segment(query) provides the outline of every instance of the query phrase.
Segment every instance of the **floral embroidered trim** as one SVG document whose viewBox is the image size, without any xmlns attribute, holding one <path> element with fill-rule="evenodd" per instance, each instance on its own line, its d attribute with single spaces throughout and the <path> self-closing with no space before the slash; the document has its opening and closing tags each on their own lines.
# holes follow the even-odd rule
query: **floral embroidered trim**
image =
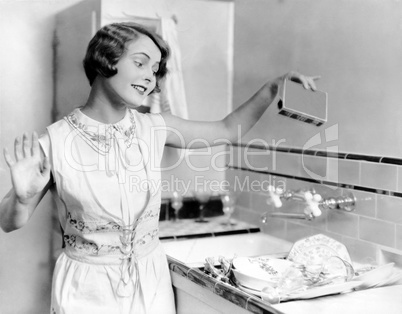
<svg viewBox="0 0 402 314">
<path fill-rule="evenodd" d="M 119 246 L 103 245 L 99 246 L 95 243 L 91 242 L 85 240 L 79 236 L 75 235 L 64 235 L 63 239 L 65 244 L 87 254 L 98 255 L 101 249 L 106 253 L 112 253 L 118 251 L 122 252 L 122 248 Z M 140 245 L 144 245 L 155 239 L 159 233 L 159 229 L 157 228 L 144 235 L 134 243 Z"/>
<path fill-rule="evenodd" d="M 92 242 L 85 241 L 85 240 L 78 236 L 74 235 L 64 235 L 64 240 L 65 244 L 78 250 L 87 253 L 95 255 L 98 255 L 100 250 L 104 248 L 107 253 L 115 252 L 120 250 L 120 246 L 103 245 L 99 247 L 98 245 Z"/>
<path fill-rule="evenodd" d="M 86 138 L 93 142 L 99 146 L 105 151 L 109 151 L 111 147 L 110 140 L 107 140 L 107 137 L 98 133 L 94 132 L 88 130 L 88 127 L 84 124 L 78 121 L 77 115 L 73 112 L 66 117 L 67 121 L 74 127 Z"/>
<path fill-rule="evenodd" d="M 107 131 L 109 136 L 104 135 L 88 130 L 88 126 L 83 123 L 79 122 L 77 115 L 73 112 L 68 115 L 65 119 L 74 127 L 86 138 L 90 140 L 98 148 L 102 148 L 105 152 L 109 151 L 111 147 L 111 143 L 110 139 L 113 134 L 113 129 L 117 129 L 125 137 L 124 142 L 127 148 L 131 146 L 133 139 L 135 135 L 136 127 L 135 120 L 133 112 L 129 110 L 130 127 L 124 131 L 119 123 L 107 125 Z"/>
<path fill-rule="evenodd" d="M 104 224 L 99 224 L 99 222 L 87 222 L 80 220 L 74 219 L 69 211 L 68 213 L 67 211 L 67 220 L 69 223 L 71 225 L 77 230 L 81 231 L 83 233 L 105 232 L 112 231 L 122 231 L 123 227 L 120 225 L 114 222 L 108 222 Z"/>
<path fill-rule="evenodd" d="M 155 229 L 150 232 L 149 232 L 141 237 L 140 239 L 135 242 L 135 243 L 139 245 L 143 245 L 147 243 L 151 240 L 153 240 L 157 237 L 159 233 L 159 228 Z M 144 239 L 148 237 L 150 239 Z"/>
<path fill-rule="evenodd" d="M 148 210 L 148 211 L 144 213 L 141 217 L 138 218 L 136 224 L 140 223 L 144 220 L 149 218 L 153 218 L 159 216 L 159 210 L 155 212 L 152 211 L 154 210 Z"/>
</svg>

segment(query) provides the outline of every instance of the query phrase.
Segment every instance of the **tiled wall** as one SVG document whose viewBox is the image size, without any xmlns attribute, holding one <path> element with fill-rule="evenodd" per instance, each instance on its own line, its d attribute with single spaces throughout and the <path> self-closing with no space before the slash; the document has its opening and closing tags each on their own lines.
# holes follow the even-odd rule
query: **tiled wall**
<svg viewBox="0 0 402 314">
<path fill-rule="evenodd" d="M 381 263 L 396 259 L 402 252 L 402 160 L 380 156 L 370 156 L 333 152 L 295 149 L 284 147 L 267 147 L 238 145 L 228 146 L 230 159 L 226 177 L 238 196 L 235 217 L 259 225 L 267 233 L 293 242 L 301 238 L 318 233 L 326 234 L 344 243 L 348 248 L 353 260 L 361 262 L 376 262 Z M 337 210 L 322 210 L 322 215 L 311 221 L 268 217 L 266 224 L 261 223 L 261 216 L 268 211 L 295 212 L 303 212 L 303 203 L 290 200 L 283 202 L 283 206 L 277 209 L 267 203 L 268 196 L 267 187 L 269 183 L 290 190 L 313 188 L 325 198 L 343 196 L 351 192 L 356 198 L 356 209 L 352 212 Z"/>
</svg>

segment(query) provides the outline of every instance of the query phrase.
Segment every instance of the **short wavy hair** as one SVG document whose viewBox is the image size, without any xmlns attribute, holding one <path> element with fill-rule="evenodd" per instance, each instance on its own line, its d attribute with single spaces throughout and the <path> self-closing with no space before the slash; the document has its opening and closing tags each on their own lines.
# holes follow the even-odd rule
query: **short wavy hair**
<svg viewBox="0 0 402 314">
<path fill-rule="evenodd" d="M 117 72 L 116 65 L 126 50 L 127 43 L 137 39 L 142 35 L 148 36 L 155 44 L 161 52 L 161 59 L 158 70 L 156 74 L 156 84 L 155 89 L 151 92 L 160 92 L 160 84 L 168 72 L 167 65 L 167 61 L 170 55 L 170 49 L 167 43 L 163 40 L 161 36 L 139 24 L 131 22 L 124 22 L 122 23 L 115 23 L 107 25 L 98 30 L 94 37 L 90 40 L 87 50 L 86 55 L 83 61 L 85 72 L 91 86 L 98 75 L 108 78 L 114 76 Z"/>
</svg>

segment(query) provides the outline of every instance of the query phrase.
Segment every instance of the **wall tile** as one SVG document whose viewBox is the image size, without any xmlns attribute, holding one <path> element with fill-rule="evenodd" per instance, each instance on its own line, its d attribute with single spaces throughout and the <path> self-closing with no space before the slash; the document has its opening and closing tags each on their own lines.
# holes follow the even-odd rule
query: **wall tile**
<svg viewBox="0 0 402 314">
<path fill-rule="evenodd" d="M 327 165 L 326 176 L 325 180 L 332 182 L 339 183 L 339 159 L 337 158 L 327 158 Z"/>
<path fill-rule="evenodd" d="M 366 162 L 362 161 L 361 164 L 361 174 L 360 183 L 362 186 L 388 190 L 394 191 L 396 190 L 397 176 L 397 166 L 393 165 L 387 165 L 383 164 Z"/>
<path fill-rule="evenodd" d="M 263 231 L 274 236 L 293 242 L 310 235 L 320 233 L 328 235 L 346 244 L 353 260 L 364 262 L 375 258 L 378 244 L 391 249 L 397 248 L 402 251 L 402 198 L 312 183 L 301 180 L 286 178 L 276 175 L 265 174 L 247 171 L 228 169 L 226 173 L 226 178 L 232 185 L 237 184 L 238 204 L 234 217 L 260 226 Z M 320 157 L 281 152 L 266 151 L 249 148 L 245 155 L 250 165 L 245 165 L 244 154 L 244 148 L 236 147 L 243 159 L 240 163 L 236 161 L 241 167 L 266 167 L 269 172 L 274 171 L 292 176 L 310 177 L 303 167 L 303 163 L 306 168 L 321 176 L 325 176 L 325 180 L 346 184 L 402 192 L 402 166 L 375 163 L 362 161 Z M 336 197 L 352 192 L 357 199 L 355 211 L 351 213 L 334 210 L 324 210 L 322 216 L 311 221 L 272 218 L 268 218 L 266 225 L 261 223 L 261 217 L 265 210 L 269 212 L 277 211 L 302 213 L 304 204 L 294 200 L 283 201 L 283 206 L 278 209 L 266 204 L 268 193 L 263 189 L 262 184 L 258 190 L 250 184 L 254 181 L 263 182 L 267 188 L 269 184 L 282 187 L 288 190 L 295 190 L 313 188 L 325 198 Z M 245 189 L 241 190 L 240 185 L 244 184 L 247 178 Z M 234 154 L 238 160 L 239 154 L 237 150 Z"/>
<path fill-rule="evenodd" d="M 234 167 L 243 167 L 243 151 L 242 147 L 230 146 L 231 149 L 229 151 L 229 157 L 227 161 L 229 165 L 233 166 Z"/>
<path fill-rule="evenodd" d="M 286 240 L 290 241 L 291 242 L 295 242 L 303 238 L 313 235 L 313 233 L 312 229 L 307 227 L 303 225 L 298 224 L 288 220 L 287 222 L 286 220 Z"/>
<path fill-rule="evenodd" d="M 340 235 L 335 233 L 329 232 L 325 230 L 316 228 L 312 228 L 312 233 L 315 234 L 322 234 L 327 236 L 337 241 L 342 242 L 342 238 L 344 238 Z"/>
<path fill-rule="evenodd" d="M 343 191 L 343 189 L 339 187 L 335 186 L 319 184 L 311 184 L 310 187 L 314 188 L 315 192 L 319 194 L 325 199 L 331 197 L 337 197 L 342 195 Z"/>
<path fill-rule="evenodd" d="M 301 162 L 301 155 L 297 154 L 289 153 L 276 152 L 273 156 L 273 171 L 279 173 L 295 176 L 301 176 L 304 172 L 302 171 Z"/>
<path fill-rule="evenodd" d="M 357 161 L 345 160 L 333 158 L 328 158 L 328 171 L 327 169 L 328 175 L 328 181 L 338 183 L 353 185 L 360 185 L 360 163 Z"/>
<path fill-rule="evenodd" d="M 262 171 L 269 172 L 273 171 L 274 168 L 273 155 L 275 152 L 268 150 L 259 150 L 248 148 L 248 150 L 246 150 L 245 157 L 249 164 L 248 167 L 256 171 Z"/>
<path fill-rule="evenodd" d="M 402 224 L 402 198 L 389 196 L 385 195 L 377 195 L 377 218 L 383 220 L 392 222 Z"/>
<path fill-rule="evenodd" d="M 229 150 L 229 154 L 228 163 L 235 167 L 240 167 L 246 169 L 252 169 L 257 166 L 253 163 L 259 163 L 262 168 L 269 164 L 269 160 L 266 158 L 269 158 L 269 151 L 254 148 L 246 147 L 231 146 L 231 150 Z"/>
<path fill-rule="evenodd" d="M 369 218 L 361 216 L 359 220 L 359 239 L 379 244 L 390 247 L 395 247 L 395 225 L 391 223 L 383 221 L 376 219 Z"/>
<path fill-rule="evenodd" d="M 264 195 L 262 194 L 252 193 L 251 196 L 251 208 L 252 210 L 262 214 L 272 208 L 272 205 L 268 205 L 267 202 L 268 198 L 268 194 Z"/>
<path fill-rule="evenodd" d="M 344 236 L 341 241 L 347 248 L 352 260 L 352 261 L 364 264 L 371 264 L 375 265 L 376 261 L 377 245 L 364 241 L 359 240 L 355 238 L 352 238 Z"/>
<path fill-rule="evenodd" d="M 396 247 L 398 250 L 402 250 L 402 225 L 398 225 L 400 224 L 396 225 Z"/>
<path fill-rule="evenodd" d="M 376 196 L 374 193 L 370 193 L 366 192 L 346 190 L 346 192 L 352 192 L 356 199 L 356 203 L 354 213 L 360 215 L 371 217 L 375 218 L 376 214 Z"/>
<path fill-rule="evenodd" d="M 233 214 L 232 217 L 241 221 L 247 222 L 251 224 L 253 224 L 257 226 L 261 226 L 261 214 L 258 213 L 243 207 L 237 206 L 236 206 Z"/>
<path fill-rule="evenodd" d="M 343 235 L 358 238 L 358 215 L 356 215 L 349 213 L 336 210 L 329 210 L 327 220 L 327 229 L 328 231 Z"/>
<path fill-rule="evenodd" d="M 280 219 L 269 217 L 271 218 L 268 218 L 265 224 L 261 224 L 261 229 L 266 233 L 275 237 L 286 240 L 286 221 L 282 219 Z"/>
<path fill-rule="evenodd" d="M 236 193 L 237 195 L 236 201 L 237 205 L 241 206 L 245 208 L 251 208 L 251 195 L 249 192 L 245 191 L 246 192 L 241 191 L 238 193 Z"/>
<path fill-rule="evenodd" d="M 309 156 L 310 155 L 303 155 L 301 161 L 301 175 L 304 177 L 319 180 L 326 180 L 327 174 L 327 160 L 328 158 Z"/>
<path fill-rule="evenodd" d="M 231 186 L 232 188 L 236 178 L 237 177 L 243 172 L 241 170 L 233 169 L 234 168 L 229 168 L 225 173 L 225 180 L 227 180 Z"/>
<path fill-rule="evenodd" d="M 308 227 L 315 228 L 325 231 L 327 230 L 327 222 L 328 210 L 324 209 L 321 209 L 321 215 L 317 217 L 316 217 L 312 220 L 301 220 L 297 222 Z M 304 208 L 304 205 L 303 205 L 300 211 L 303 212 Z"/>
<path fill-rule="evenodd" d="M 398 166 L 397 169 L 397 190 L 398 192 L 402 192 L 402 166 Z"/>
<path fill-rule="evenodd" d="M 260 174 L 254 172 L 248 171 L 241 171 L 238 177 L 234 180 L 233 185 L 233 190 L 240 193 L 243 192 L 257 193 L 261 192 L 261 178 Z"/>
</svg>

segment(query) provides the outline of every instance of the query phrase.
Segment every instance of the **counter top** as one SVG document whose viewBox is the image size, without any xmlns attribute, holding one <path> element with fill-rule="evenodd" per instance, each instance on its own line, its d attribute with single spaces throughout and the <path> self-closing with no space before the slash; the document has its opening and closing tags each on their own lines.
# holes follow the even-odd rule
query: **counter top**
<svg viewBox="0 0 402 314">
<path fill-rule="evenodd" d="M 227 218 L 223 216 L 219 216 L 215 217 L 209 217 L 205 219 L 209 221 L 205 223 L 199 223 L 195 222 L 195 219 L 181 219 L 174 221 L 172 220 L 159 222 L 159 238 L 162 240 L 166 240 L 178 238 L 205 237 L 215 236 L 227 234 L 236 234 L 254 232 L 260 231 L 260 228 L 249 223 L 233 219 L 231 220 L 234 224 L 229 226 L 223 224 L 227 222 Z"/>
<path fill-rule="evenodd" d="M 354 314 L 358 313 L 371 314 L 377 313 L 392 314 L 402 313 L 402 285 L 397 285 L 385 287 L 375 288 L 344 294 L 328 296 L 309 300 L 292 301 L 272 306 L 274 308 L 284 313 L 289 314 L 325 313 L 326 314 Z"/>
</svg>

